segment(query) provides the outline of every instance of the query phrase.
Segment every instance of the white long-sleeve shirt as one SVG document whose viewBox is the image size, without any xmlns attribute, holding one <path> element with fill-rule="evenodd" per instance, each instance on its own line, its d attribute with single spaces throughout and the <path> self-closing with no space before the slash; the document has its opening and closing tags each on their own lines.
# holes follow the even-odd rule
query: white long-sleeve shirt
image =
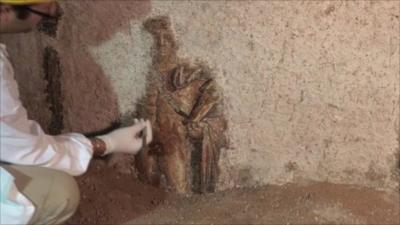
<svg viewBox="0 0 400 225">
<path fill-rule="evenodd" d="M 0 161 L 20 165 L 33 165 L 43 167 L 51 168 L 67 172 L 72 175 L 79 175 L 85 172 L 92 157 L 92 147 L 90 141 L 82 135 L 77 133 L 71 133 L 63 135 L 53 136 L 45 134 L 39 124 L 34 121 L 28 119 L 26 110 L 21 103 L 12 65 L 4 45 L 0 43 L 0 97 L 1 101 L 0 116 Z M 1 183 L 0 184 L 0 224 L 27 224 L 32 216 L 34 211 L 34 207 L 32 203 L 19 192 L 14 184 L 12 176 L 5 169 L 0 168 Z"/>
</svg>

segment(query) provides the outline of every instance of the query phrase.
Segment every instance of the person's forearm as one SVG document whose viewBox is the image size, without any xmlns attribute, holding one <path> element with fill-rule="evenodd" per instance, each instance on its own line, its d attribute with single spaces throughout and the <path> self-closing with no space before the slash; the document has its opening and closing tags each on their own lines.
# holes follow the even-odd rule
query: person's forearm
<svg viewBox="0 0 400 225">
<path fill-rule="evenodd" d="M 135 119 L 135 124 L 125 127 L 119 128 L 109 133 L 102 135 L 94 137 L 89 137 L 92 147 L 92 151 L 93 157 L 99 157 L 114 153 L 122 153 L 135 154 L 143 148 L 143 146 L 149 144 L 152 140 L 152 134 L 151 125 L 148 120 L 140 119 Z M 147 135 L 140 136 L 141 133 Z"/>
<path fill-rule="evenodd" d="M 102 140 L 99 138 L 90 138 L 91 143 L 93 147 L 93 156 L 97 157 L 104 156 L 104 155 L 106 151 L 106 143 Z"/>
</svg>

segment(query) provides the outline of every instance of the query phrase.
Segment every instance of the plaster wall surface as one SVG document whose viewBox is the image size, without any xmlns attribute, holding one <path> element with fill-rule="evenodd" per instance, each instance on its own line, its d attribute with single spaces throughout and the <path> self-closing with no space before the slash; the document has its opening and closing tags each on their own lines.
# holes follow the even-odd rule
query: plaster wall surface
<svg viewBox="0 0 400 225">
<path fill-rule="evenodd" d="M 95 3 L 84 1 L 69 1 L 63 3 L 65 14 L 71 16 L 61 20 L 57 41 L 36 33 L 32 37 L 10 38 L 4 41 L 15 48 L 28 45 L 26 39 L 39 41 L 31 44 L 42 43 L 53 46 L 60 52 L 63 63 L 64 85 L 65 131 L 92 131 L 105 127 L 122 116 L 129 119 L 135 110 L 135 104 L 144 94 L 146 77 L 150 71 L 152 37 L 142 29 L 142 22 L 151 16 L 164 15 L 170 16 L 180 48 L 178 55 L 193 60 L 200 60 L 208 64 L 214 71 L 224 97 L 224 112 L 228 122 L 229 149 L 223 149 L 220 161 L 221 173 L 219 185 L 220 189 L 242 186 L 269 184 L 279 184 L 312 180 L 354 184 L 394 190 L 398 187 L 399 143 L 399 18 L 400 3 L 393 1 L 228 1 L 99 1 Z M 40 55 L 34 46 L 30 54 Z M 41 71 L 33 65 L 30 72 Z M 13 51 L 15 56 L 24 56 L 18 51 Z M 38 89 L 43 86 L 38 76 Z M 45 124 L 47 112 L 42 119 Z"/>
<path fill-rule="evenodd" d="M 253 1 L 152 1 L 151 10 L 145 18 L 134 21 L 126 31 L 118 33 L 109 41 L 103 45 L 90 50 L 97 61 L 112 78 L 115 89 L 119 97 L 120 111 L 132 110 L 130 101 L 143 95 L 143 81 L 151 61 L 150 54 L 152 39 L 141 27 L 141 22 L 149 16 L 170 15 L 180 47 L 179 54 L 192 60 L 203 60 L 216 71 L 218 84 L 222 87 L 225 104 L 225 114 L 229 125 L 230 148 L 222 151 L 220 188 L 271 183 L 299 182 L 305 180 L 317 180 L 391 188 L 397 188 L 399 95 L 399 3 L 368 1 L 340 2 L 288 1 L 281 2 Z"/>
</svg>

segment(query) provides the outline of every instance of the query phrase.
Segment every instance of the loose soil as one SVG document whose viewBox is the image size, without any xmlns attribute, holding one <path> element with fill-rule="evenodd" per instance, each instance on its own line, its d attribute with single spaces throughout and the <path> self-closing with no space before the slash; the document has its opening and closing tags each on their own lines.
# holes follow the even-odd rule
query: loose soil
<svg viewBox="0 0 400 225">
<path fill-rule="evenodd" d="M 155 209 L 166 197 L 166 193 L 162 190 L 142 183 L 135 178 L 134 169 L 127 166 L 129 159 L 123 163 L 122 168 L 115 165 L 112 161 L 106 160 L 93 160 L 86 174 L 77 178 L 81 193 L 81 201 L 76 213 L 67 223 L 67 225 L 78 224 L 121 224 L 132 219 L 148 213 Z"/>
<path fill-rule="evenodd" d="M 140 183 L 133 174 L 119 172 L 103 162 L 96 162 L 91 167 L 87 174 L 78 180 L 82 190 L 81 197 L 81 204 L 77 212 L 68 224 L 217 224 L 400 224 L 399 193 L 391 194 L 364 187 L 326 183 L 288 184 L 282 186 L 272 185 L 254 188 L 236 189 L 205 195 L 196 195 L 189 197 L 174 195 L 153 187 Z"/>
</svg>

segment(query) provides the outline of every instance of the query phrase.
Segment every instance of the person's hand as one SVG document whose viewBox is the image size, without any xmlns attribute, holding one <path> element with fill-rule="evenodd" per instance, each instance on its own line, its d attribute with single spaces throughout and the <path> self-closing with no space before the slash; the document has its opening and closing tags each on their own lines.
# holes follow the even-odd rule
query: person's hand
<svg viewBox="0 0 400 225">
<path fill-rule="evenodd" d="M 149 144 L 152 140 L 152 130 L 151 126 L 150 121 L 142 119 L 139 120 L 135 119 L 135 124 L 131 126 L 117 129 L 113 131 L 108 134 L 96 137 L 104 141 L 106 148 L 104 155 L 117 152 L 124 153 L 135 154 L 142 148 L 144 144 Z M 146 140 L 143 140 L 143 135 L 145 135 Z"/>
</svg>

